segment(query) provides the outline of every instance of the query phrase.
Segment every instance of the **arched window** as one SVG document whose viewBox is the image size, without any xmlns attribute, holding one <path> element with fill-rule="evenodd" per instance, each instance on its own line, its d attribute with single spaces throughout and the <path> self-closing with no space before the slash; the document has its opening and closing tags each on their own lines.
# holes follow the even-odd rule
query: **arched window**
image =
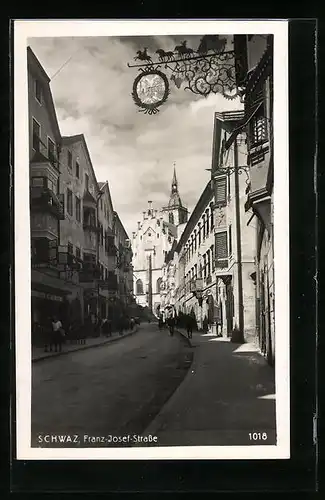
<svg viewBox="0 0 325 500">
<path fill-rule="evenodd" d="M 162 278 L 158 278 L 156 285 L 157 294 L 158 293 L 160 293 L 161 286 L 162 280 Z"/>
<path fill-rule="evenodd" d="M 143 283 L 141 279 L 138 279 L 136 282 L 136 294 L 139 295 L 144 293 L 143 288 Z"/>
<path fill-rule="evenodd" d="M 170 212 L 169 215 L 169 223 L 174 224 L 174 216 L 172 212 Z"/>
</svg>

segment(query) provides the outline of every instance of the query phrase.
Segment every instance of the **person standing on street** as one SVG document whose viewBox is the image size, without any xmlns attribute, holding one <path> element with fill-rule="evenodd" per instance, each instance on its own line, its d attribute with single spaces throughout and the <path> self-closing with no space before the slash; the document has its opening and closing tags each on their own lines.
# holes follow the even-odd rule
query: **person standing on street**
<svg viewBox="0 0 325 500">
<path fill-rule="evenodd" d="M 174 335 L 174 331 L 175 321 L 173 316 L 171 316 L 168 320 L 168 324 L 169 328 L 170 336 L 173 336 Z"/>
<path fill-rule="evenodd" d="M 53 317 L 52 325 L 53 337 L 53 341 L 55 352 L 61 352 L 62 350 L 62 345 L 64 338 L 64 332 L 61 321 L 56 317 Z"/>
<path fill-rule="evenodd" d="M 189 339 L 192 338 L 193 326 L 193 321 L 191 316 L 189 315 L 186 316 L 186 321 L 187 335 Z"/>
</svg>

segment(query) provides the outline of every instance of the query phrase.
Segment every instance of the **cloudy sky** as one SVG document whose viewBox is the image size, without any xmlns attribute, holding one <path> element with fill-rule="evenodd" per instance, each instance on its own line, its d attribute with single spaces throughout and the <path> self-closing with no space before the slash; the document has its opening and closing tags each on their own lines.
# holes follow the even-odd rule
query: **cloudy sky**
<svg viewBox="0 0 325 500">
<path fill-rule="evenodd" d="M 220 95 L 210 95 L 208 99 L 178 88 L 171 82 L 171 93 L 166 103 L 159 108 L 160 112 L 152 116 L 139 112 L 131 96 L 133 82 L 138 74 L 137 68 L 127 68 L 127 62 L 132 64 L 136 51 L 148 47 L 149 55 L 159 48 L 171 51 L 185 36 L 141 37 L 114 37 L 29 38 L 28 43 L 51 79 L 51 88 L 62 135 L 84 134 L 98 181 L 109 181 L 114 208 L 119 214 L 129 234 L 135 230 L 142 211 L 146 209 L 148 200 L 152 200 L 155 208 L 165 205 L 169 198 L 173 167 L 175 161 L 181 199 L 191 212 L 211 175 L 205 169 L 211 167 L 213 112 L 242 108 L 237 100 L 226 100 Z M 187 36 L 188 46 L 196 49 L 199 44 L 200 36 Z"/>
</svg>

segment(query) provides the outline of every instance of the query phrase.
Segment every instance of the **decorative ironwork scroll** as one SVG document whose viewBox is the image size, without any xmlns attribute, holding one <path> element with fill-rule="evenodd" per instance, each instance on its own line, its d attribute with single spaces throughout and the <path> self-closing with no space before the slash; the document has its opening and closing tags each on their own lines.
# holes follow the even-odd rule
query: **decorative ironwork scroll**
<svg viewBox="0 0 325 500">
<path fill-rule="evenodd" d="M 128 68 L 137 67 L 141 73 L 134 81 L 132 96 L 136 104 L 147 113 L 152 114 L 158 112 L 158 107 L 166 101 L 170 92 L 168 78 L 159 68 L 164 67 L 170 74 L 169 78 L 179 90 L 183 85 L 184 90 L 189 90 L 195 94 L 207 97 L 211 93 L 219 93 L 228 99 L 235 99 L 239 94 L 236 82 L 235 51 L 225 51 L 226 39 L 208 35 L 203 37 L 197 50 L 187 47 L 186 39 L 172 51 L 166 51 L 160 48 L 152 56 L 147 53 L 147 48 L 138 51 L 134 59 L 141 64 L 127 64 Z"/>
</svg>

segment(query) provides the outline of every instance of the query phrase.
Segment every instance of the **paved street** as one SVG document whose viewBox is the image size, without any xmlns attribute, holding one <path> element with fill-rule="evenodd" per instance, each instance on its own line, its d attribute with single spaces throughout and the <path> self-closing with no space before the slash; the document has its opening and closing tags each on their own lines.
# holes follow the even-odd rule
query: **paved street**
<svg viewBox="0 0 325 500">
<path fill-rule="evenodd" d="M 158 442 L 161 446 L 186 445 L 198 446 L 251 445 L 272 445 L 276 444 L 275 388 L 274 371 L 266 362 L 253 344 L 235 344 L 224 338 L 217 338 L 213 335 L 194 332 L 192 342 L 194 349 L 194 359 L 189 372 L 184 381 L 145 431 L 144 435 L 152 434 L 157 436 Z"/>
<path fill-rule="evenodd" d="M 108 446 L 109 442 L 97 442 L 93 444 L 90 439 L 84 437 L 118 436 L 136 433 L 140 435 L 153 419 L 184 378 L 191 361 L 192 352 L 184 338 L 179 335 L 170 338 L 166 330 L 159 331 L 157 325 L 143 324 L 137 333 L 113 343 L 94 348 L 72 352 L 68 354 L 34 363 L 32 367 L 32 446 L 62 446 L 57 440 L 64 439 L 64 446 Z M 45 435 L 51 435 L 45 439 L 53 441 L 48 444 L 44 442 Z M 78 442 L 69 442 L 77 440 L 74 436 L 78 436 Z"/>
</svg>

